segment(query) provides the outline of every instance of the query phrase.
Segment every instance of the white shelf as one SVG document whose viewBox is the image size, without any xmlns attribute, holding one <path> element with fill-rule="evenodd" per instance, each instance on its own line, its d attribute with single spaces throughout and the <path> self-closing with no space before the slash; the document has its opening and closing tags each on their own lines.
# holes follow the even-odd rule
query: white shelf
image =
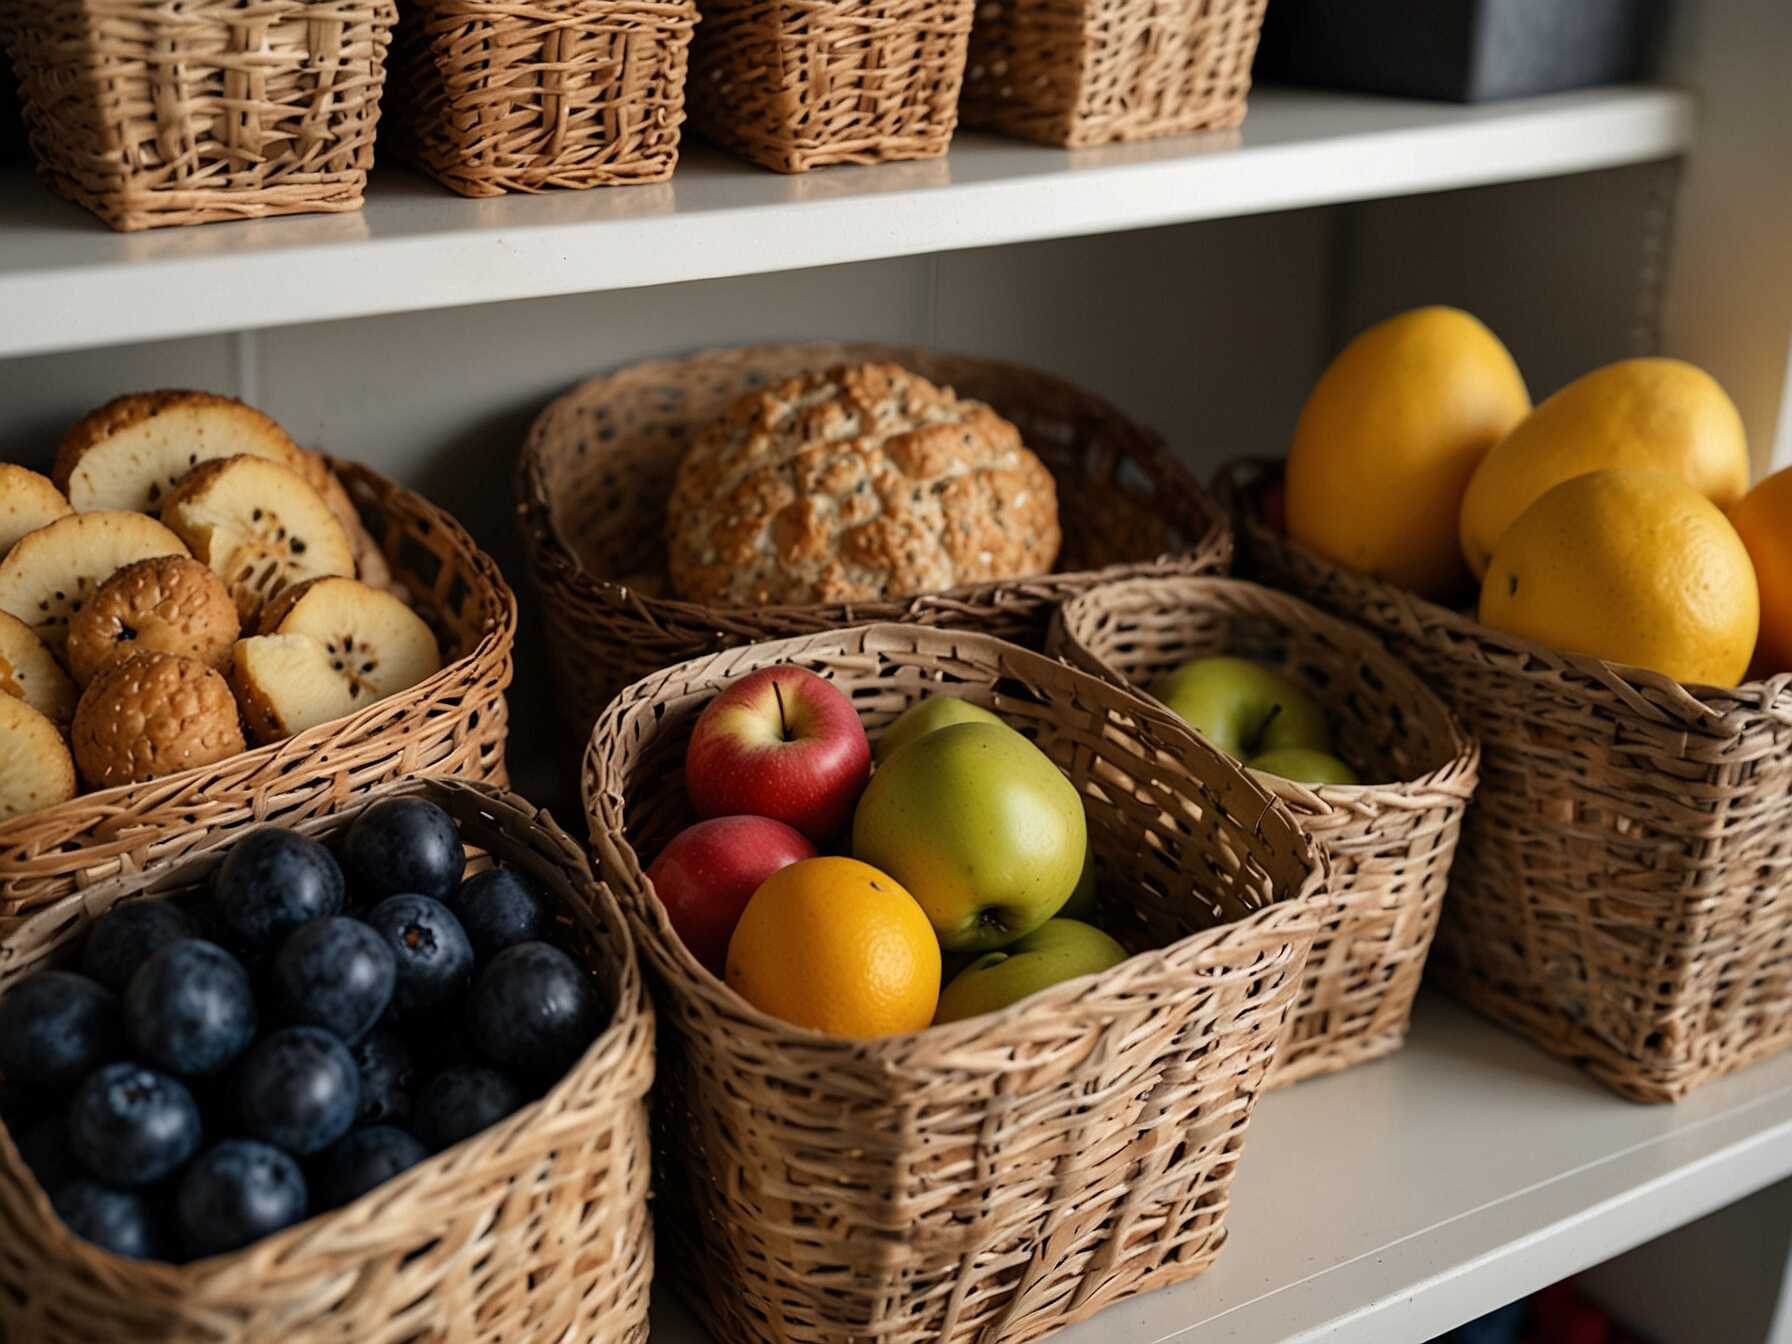
<svg viewBox="0 0 1792 1344">
<path fill-rule="evenodd" d="M 0 357 L 306 322 L 758 273 L 1149 226 L 1571 173 L 1674 156 L 1689 147 L 1694 121 L 1690 96 L 1660 87 L 1623 87 L 1478 107 L 1272 89 L 1256 92 L 1244 130 L 1084 151 L 1062 151 L 967 133 L 945 160 L 781 177 L 694 145 L 671 184 L 467 202 L 400 168 L 379 171 L 364 212 L 117 235 L 15 169 L 0 172 Z"/>
<path fill-rule="evenodd" d="M 1055 1344 L 1415 1344 L 1792 1175 L 1792 1054 L 1709 1085 L 1678 1105 L 1645 1107 L 1618 1099 L 1581 1074 L 1435 994 L 1422 997 L 1408 1046 L 1390 1059 L 1266 1097 L 1252 1119 L 1229 1213 L 1230 1240 L 1213 1269 L 1193 1281 L 1122 1303 L 1053 1337 Z M 698 1344 L 706 1335 L 662 1292 L 656 1300 L 652 1344 Z"/>
</svg>

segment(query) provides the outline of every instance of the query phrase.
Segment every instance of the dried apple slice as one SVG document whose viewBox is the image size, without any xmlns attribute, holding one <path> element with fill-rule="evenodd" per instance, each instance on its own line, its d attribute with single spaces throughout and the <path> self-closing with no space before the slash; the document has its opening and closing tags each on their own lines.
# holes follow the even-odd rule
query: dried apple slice
<svg viewBox="0 0 1792 1344">
<path fill-rule="evenodd" d="M 49 649 L 24 622 L 8 613 L 0 612 L 0 693 L 21 699 L 64 729 L 72 718 L 78 697 L 76 685 L 59 665 Z"/>
<path fill-rule="evenodd" d="M 0 820 L 5 820 L 70 800 L 78 791 L 72 754 L 55 724 L 21 699 L 0 694 Z"/>
<path fill-rule="evenodd" d="M 139 513 L 107 511 L 66 516 L 23 537 L 0 562 L 0 609 L 22 620 L 60 660 L 63 654 L 69 619 L 117 569 L 136 561 L 160 556 L 188 554 L 182 540 L 165 526 Z"/>
<path fill-rule="evenodd" d="M 0 463 L 0 556 L 4 556 L 23 536 L 73 512 L 67 500 L 48 478 L 17 464 Z"/>
</svg>

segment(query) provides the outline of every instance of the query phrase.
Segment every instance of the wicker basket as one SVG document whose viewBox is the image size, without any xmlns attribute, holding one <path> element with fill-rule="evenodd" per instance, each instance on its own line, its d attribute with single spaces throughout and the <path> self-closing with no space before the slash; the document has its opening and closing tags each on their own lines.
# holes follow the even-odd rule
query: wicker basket
<svg viewBox="0 0 1792 1344">
<path fill-rule="evenodd" d="M 514 795 L 460 781 L 414 780 L 358 794 L 345 809 L 301 824 L 311 835 L 333 835 L 366 805 L 394 794 L 427 796 L 454 814 L 469 844 L 541 881 L 563 905 L 565 945 L 594 972 L 610 1023 L 571 1071 L 540 1100 L 351 1203 L 233 1253 L 181 1266 L 120 1259 L 67 1232 L 8 1136 L 0 1142 L 0 1317 L 7 1339 L 34 1344 L 119 1344 L 130 1339 L 255 1344 L 276 1340 L 438 1341 L 442 1344 L 524 1344 L 575 1339 L 600 1344 L 644 1344 L 653 1252 L 648 1215 L 648 1094 L 653 1076 L 653 1018 L 629 933 L 609 893 L 594 883 L 582 848 L 546 815 Z M 203 885 L 225 852 L 216 846 L 94 887 L 14 928 L 0 943 L 0 989 L 46 964 L 60 964 L 96 916 L 129 897 L 178 893 Z"/>
<path fill-rule="evenodd" d="M 41 169 L 56 190 L 121 230 L 359 208 L 372 159 L 389 36 L 397 14 L 394 0 L 58 0 L 20 0 L 11 33 L 28 131 Z"/>
<path fill-rule="evenodd" d="M 1318 920 L 1325 861 L 1282 806 L 1163 711 L 1109 684 L 989 636 L 880 624 L 736 649 L 675 667 L 628 688 L 597 725 L 586 761 L 586 807 L 600 866 L 626 908 L 661 993 L 658 1220 L 664 1266 L 688 1276 L 711 1332 L 726 1344 L 830 1344 L 850 1340 L 999 1344 L 1035 1338 L 1123 1297 L 1200 1273 L 1222 1246 L 1229 1187 L 1254 1103 L 1272 1066 Z M 690 818 L 680 764 L 693 721 L 714 692 L 749 670 L 789 661 L 811 669 L 845 689 L 874 733 L 921 696 L 949 692 L 993 707 L 1056 760 L 1083 794 L 1106 881 L 1103 923 L 1137 955 L 1107 974 L 1062 983 L 1000 1013 L 877 1041 L 830 1038 L 764 1016 L 703 969 L 675 935 L 641 865 Z"/>
<path fill-rule="evenodd" d="M 1557 1054 L 1577 1061 L 1613 1090 L 1638 1101 L 1675 1101 L 1708 1080 L 1792 1046 L 1792 745 L 1792 676 L 1730 689 L 1684 685 L 1651 672 L 1550 649 L 1491 630 L 1468 617 L 1324 560 L 1261 523 L 1256 494 L 1280 466 L 1246 462 L 1222 472 L 1222 488 L 1238 514 L 1255 574 L 1370 627 L 1455 709 L 1483 747 L 1482 771 L 1430 965 L 1435 978 L 1471 1005 Z"/>
<path fill-rule="evenodd" d="M 1104 584 L 1064 605 L 1054 626 L 1050 651 L 1091 672 L 1137 690 L 1193 658 L 1229 654 L 1272 666 L 1321 702 L 1335 733 L 1339 751 L 1370 782 L 1360 786 L 1306 787 L 1257 772 L 1255 780 L 1282 799 L 1331 860 L 1333 907 L 1306 964 L 1301 1000 L 1280 1053 L 1272 1086 L 1336 1071 L 1392 1053 L 1402 1045 L 1443 899 L 1465 811 L 1474 790 L 1480 754 L 1447 709 L 1412 672 L 1363 631 L 1282 594 L 1239 580 L 1175 577 Z"/>
<path fill-rule="evenodd" d="M 285 824 L 337 808 L 374 784 L 418 774 L 453 776 L 504 785 L 508 711 L 503 692 L 511 680 L 516 601 L 494 564 L 447 513 L 362 466 L 333 461 L 337 473 L 400 584 L 440 638 L 447 663 L 436 675 L 343 719 L 315 727 L 280 743 L 257 747 L 214 765 L 182 772 L 151 783 L 113 788 L 0 822 L 0 927 L 78 888 L 196 848 L 219 829 L 269 821 Z"/>
<path fill-rule="evenodd" d="M 561 706 L 581 740 L 606 702 L 624 686 L 662 667 L 728 646 L 886 619 L 976 629 L 1037 647 L 1043 640 L 1055 605 L 1103 578 L 1226 571 L 1231 556 L 1230 532 L 1218 507 L 1158 438 L 1101 400 L 1047 375 L 1007 364 L 904 347 L 816 344 L 735 348 L 633 366 L 590 381 L 552 404 L 536 421 L 518 465 L 519 519 L 546 611 Z M 1028 445 L 1055 474 L 1063 500 L 1063 572 L 881 602 L 757 608 L 719 607 L 666 598 L 664 516 L 679 458 L 690 438 L 746 391 L 800 371 L 869 360 L 891 361 L 991 404 L 1020 427 Z"/>
<path fill-rule="evenodd" d="M 690 96 L 692 124 L 709 138 L 765 167 L 792 174 L 825 165 L 930 158 L 946 154 L 956 123 L 975 0 L 700 0 L 702 19 L 694 39 Z"/>
<path fill-rule="evenodd" d="M 1266 0 L 989 0 L 977 8 L 961 107 L 965 122 L 1052 145 L 1080 146 L 1236 127 L 1244 121 L 1252 64 L 1265 14 Z"/>
<path fill-rule="evenodd" d="M 408 0 L 403 9 L 392 56 L 392 124 L 399 151 L 457 193 L 486 198 L 510 192 L 659 182 L 670 177 L 677 162 L 688 50 L 697 12 L 694 0 Z"/>
</svg>

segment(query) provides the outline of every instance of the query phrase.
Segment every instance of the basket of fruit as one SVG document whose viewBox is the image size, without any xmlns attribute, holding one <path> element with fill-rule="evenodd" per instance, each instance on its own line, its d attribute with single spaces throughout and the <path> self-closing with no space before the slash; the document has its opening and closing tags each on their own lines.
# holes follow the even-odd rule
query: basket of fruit
<svg viewBox="0 0 1792 1344">
<path fill-rule="evenodd" d="M 124 397 L 86 418 L 63 439 L 52 478 L 0 462 L 0 904 L 0 924 L 88 884 L 195 847 L 221 827 L 310 816 L 377 782 L 423 772 L 502 783 L 516 603 L 496 568 L 449 515 L 368 469 L 302 450 L 271 420 L 241 403 L 194 392 Z"/>
<path fill-rule="evenodd" d="M 19 924 L 0 940 L 0 1064 L 8 1137 L 0 1145 L 0 1219 L 10 1250 L 0 1261 L 0 1318 L 8 1338 L 52 1344 L 107 1344 L 128 1339 L 269 1340 L 279 1338 L 644 1341 L 653 1252 L 646 1206 L 653 1018 L 626 924 L 576 842 L 521 798 L 460 780 L 389 783 L 295 829 L 267 827 L 96 886 Z"/>
<path fill-rule="evenodd" d="M 733 645 L 885 620 L 974 629 L 1038 647 L 1056 604 L 1104 578 L 1225 571 L 1232 543 L 1220 509 L 1156 436 L 1099 399 L 1042 373 L 981 359 L 889 346 L 814 344 L 726 349 L 630 367 L 589 382 L 552 404 L 536 422 L 518 465 L 520 522 L 546 610 L 560 704 L 581 736 L 620 688 L 665 666 Z"/>
<path fill-rule="evenodd" d="M 865 1338 L 997 1341 L 1031 1339 L 1126 1296 L 1200 1273 L 1221 1249 L 1230 1180 L 1255 1101 L 1272 1070 L 1320 914 L 1326 862 L 1283 806 L 1168 713 L 1125 690 L 990 636 L 889 623 L 733 649 L 673 668 L 626 689 L 596 726 L 585 766 L 586 808 L 599 863 L 630 917 L 661 996 L 658 1227 L 679 1246 L 660 1260 L 689 1274 L 710 1330 L 724 1342 Z"/>
<path fill-rule="evenodd" d="M 1050 651 L 1091 672 L 1156 697 L 1215 745 L 1251 769 L 1256 780 L 1284 802 L 1330 858 L 1332 907 L 1306 964 L 1302 994 L 1271 1083 L 1289 1083 L 1381 1057 L 1401 1047 L 1438 919 L 1464 813 L 1475 789 L 1479 753 L 1452 715 L 1421 680 L 1364 631 L 1287 596 L 1242 580 L 1166 577 L 1102 585 L 1064 605 L 1054 626 Z"/>
<path fill-rule="evenodd" d="M 1707 1080 L 1792 1045 L 1792 915 L 1783 910 L 1784 832 L 1792 821 L 1792 481 L 1784 472 L 1748 491 L 1749 468 L 1739 415 L 1718 384 L 1693 366 L 1669 359 L 1629 359 L 1584 375 L 1532 409 L 1516 367 L 1495 338 L 1466 315 L 1430 308 L 1363 332 L 1326 372 L 1303 412 L 1287 464 L 1241 463 L 1222 474 L 1252 574 L 1369 627 L 1453 707 L 1483 748 L 1482 769 L 1430 963 L 1435 976 L 1461 998 L 1636 1100 L 1676 1100 Z"/>
</svg>

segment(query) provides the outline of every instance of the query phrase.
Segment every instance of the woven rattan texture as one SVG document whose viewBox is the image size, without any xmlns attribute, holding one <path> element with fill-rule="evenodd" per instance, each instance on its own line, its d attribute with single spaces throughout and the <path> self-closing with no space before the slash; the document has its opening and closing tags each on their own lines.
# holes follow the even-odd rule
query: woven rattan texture
<svg viewBox="0 0 1792 1344">
<path fill-rule="evenodd" d="M 1057 603 L 1105 577 L 1225 571 L 1231 559 L 1231 534 L 1217 505 L 1157 437 L 1100 399 L 1042 373 L 1006 364 L 903 347 L 819 344 L 735 348 L 633 366 L 587 383 L 547 407 L 533 428 L 518 465 L 519 520 L 546 611 L 560 706 L 581 739 L 606 702 L 624 686 L 665 666 L 739 643 L 810 633 L 885 619 L 974 629 L 1038 647 Z M 1056 476 L 1065 539 L 1057 573 L 875 603 L 758 608 L 719 607 L 673 600 L 666 577 L 665 510 L 679 458 L 694 434 L 748 390 L 802 371 L 865 361 L 891 361 L 992 405 L 1020 427 L 1026 443 Z"/>
<path fill-rule="evenodd" d="M 1479 754 L 1443 703 L 1366 632 L 1281 593 L 1235 579 L 1170 577 L 1103 584 L 1062 607 L 1049 650 L 1087 670 L 1140 691 L 1191 659 L 1220 655 L 1244 657 L 1275 669 L 1316 698 L 1326 711 L 1338 752 L 1366 780 L 1362 786 L 1308 788 L 1259 773 L 1256 780 L 1283 800 L 1331 859 L 1332 908 L 1306 963 L 1301 998 L 1271 1080 L 1272 1086 L 1333 1072 L 1386 1055 L 1402 1045 L 1443 900 L 1462 820 L 1476 783 Z"/>
<path fill-rule="evenodd" d="M 526 1344 L 573 1339 L 600 1344 L 644 1342 L 653 1250 L 646 1203 L 649 1183 L 648 1094 L 653 1078 L 653 1017 L 628 929 L 608 891 L 595 884 L 582 848 L 546 815 L 516 796 L 460 781 L 415 780 L 359 794 L 345 810 L 304 822 L 300 829 L 325 838 L 345 827 L 366 804 L 396 794 L 431 797 L 454 815 L 468 844 L 542 882 L 561 904 L 564 945 L 592 971 L 610 1023 L 576 1065 L 547 1094 L 480 1134 L 422 1163 L 352 1203 L 234 1253 L 179 1267 L 117 1258 L 65 1230 L 8 1136 L 0 1146 L 0 1314 L 8 1339 L 35 1344 L 120 1344 L 124 1341 L 179 1340 L 186 1344 L 266 1344 L 273 1340 L 431 1341 L 437 1344 Z M 39 968 L 68 961 L 92 920 L 123 899 L 183 892 L 204 885 L 225 851 L 217 847 L 98 885 L 16 927 L 0 943 L 0 989 Z"/>
<path fill-rule="evenodd" d="M 694 39 L 690 93 L 692 122 L 705 136 L 768 168 L 799 173 L 821 165 L 929 158 L 946 153 L 956 123 L 974 0 L 700 0 L 702 19 Z"/>
<path fill-rule="evenodd" d="M 586 808 L 600 867 L 626 907 L 661 997 L 658 1220 L 664 1269 L 690 1277 L 708 1326 L 726 1344 L 1031 1340 L 1122 1297 L 1199 1273 L 1221 1247 L 1230 1180 L 1299 986 L 1301 966 L 1323 910 L 1324 860 L 1285 809 L 1172 717 L 1120 688 L 985 635 L 881 624 L 736 649 L 678 666 L 628 688 L 596 726 L 585 766 Z M 701 968 L 672 930 L 642 866 L 690 820 L 680 763 L 694 718 L 718 690 L 749 670 L 784 662 L 814 670 L 847 692 L 872 734 L 928 694 L 955 694 L 991 707 L 1048 753 L 1082 793 L 1104 875 L 1102 923 L 1136 954 L 1115 970 L 1055 986 L 1001 1013 L 877 1041 L 833 1039 L 767 1018 Z"/>
<path fill-rule="evenodd" d="M 677 162 L 689 44 L 697 11 L 693 0 L 406 0 L 393 49 L 390 130 L 401 153 L 465 196 L 655 182 L 669 179 Z"/>
<path fill-rule="evenodd" d="M 0 823 L 0 926 L 82 886 L 191 850 L 219 829 L 261 821 L 285 824 L 345 805 L 374 783 L 420 774 L 445 775 L 504 784 L 508 709 L 503 694 L 511 679 L 516 610 L 514 597 L 494 564 L 447 513 L 362 466 L 334 461 L 333 467 L 394 574 L 440 639 L 446 664 L 436 675 L 345 718 L 205 767 L 144 784 L 108 789 Z"/>
<path fill-rule="evenodd" d="M 966 123 L 1058 146 L 1082 146 L 1239 126 L 1244 120 L 1252 66 L 1267 0 L 989 0 L 977 7 L 961 108 Z"/>
<path fill-rule="evenodd" d="M 22 0 L 10 30 L 28 131 L 41 170 L 55 189 L 121 230 L 359 208 L 372 159 L 389 40 L 397 9 L 390 0 Z"/>
<path fill-rule="evenodd" d="M 1558 1054 L 1575 1060 L 1620 1094 L 1642 1101 L 1678 1100 L 1702 1083 L 1792 1044 L 1792 675 L 1727 690 L 1683 685 L 1653 673 L 1551 649 L 1501 633 L 1396 587 L 1340 569 L 1260 523 L 1256 489 L 1279 465 L 1248 462 L 1222 472 L 1223 491 L 1238 511 L 1254 575 L 1369 627 L 1453 707 L 1483 748 L 1482 770 L 1430 964 L 1434 977 L 1466 1002 Z"/>
</svg>

